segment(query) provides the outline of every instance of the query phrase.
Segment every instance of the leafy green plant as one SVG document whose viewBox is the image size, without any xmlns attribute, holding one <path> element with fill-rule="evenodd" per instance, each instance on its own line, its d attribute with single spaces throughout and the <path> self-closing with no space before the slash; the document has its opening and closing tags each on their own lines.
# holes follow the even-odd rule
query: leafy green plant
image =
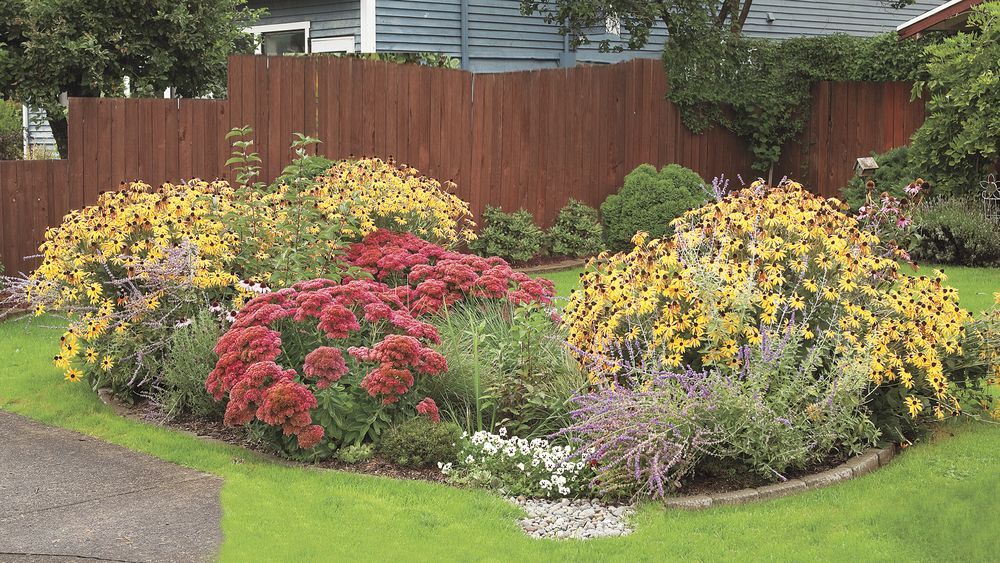
<svg viewBox="0 0 1000 563">
<path fill-rule="evenodd" d="M 328 220 L 318 205 L 319 198 L 312 193 L 318 170 L 325 167 L 329 161 L 308 155 L 309 147 L 319 143 L 318 139 L 297 133 L 290 147 L 296 156 L 284 170 L 279 180 L 269 185 L 256 181 L 260 174 L 260 157 L 252 148 L 252 127 L 234 128 L 226 137 L 233 145 L 232 157 L 225 164 L 233 168 L 237 183 L 245 188 L 235 191 L 239 209 L 224 216 L 227 226 L 243 243 L 235 260 L 247 280 L 278 288 L 288 286 L 297 281 L 321 277 L 338 279 L 341 271 L 347 269 L 340 257 L 348 239 L 361 237 L 349 223 Z M 286 209 L 285 213 L 274 213 L 275 208 Z"/>
<path fill-rule="evenodd" d="M 1000 222 L 986 218 L 978 196 L 942 198 L 925 203 L 918 211 L 915 217 L 913 230 L 914 246 L 911 253 L 916 259 L 933 263 L 978 266 L 988 266 L 1000 264 Z"/>
<path fill-rule="evenodd" d="M 448 422 L 434 422 L 424 416 L 417 416 L 392 427 L 385 433 L 379 446 L 379 452 L 389 460 L 401 466 L 419 468 L 452 462 L 456 459 L 461 437 L 461 430 L 456 424 Z"/>
<path fill-rule="evenodd" d="M 277 183 L 286 184 L 305 181 L 311 181 L 325 172 L 335 165 L 334 161 L 320 155 L 305 155 L 284 169 L 282 173 L 276 180 Z"/>
<path fill-rule="evenodd" d="M 352 465 L 368 461 L 373 458 L 375 451 L 374 444 L 354 444 L 346 446 L 337 451 L 335 458 L 340 461 Z"/>
<path fill-rule="evenodd" d="M 206 309 L 198 313 L 195 317 L 184 322 L 174 331 L 163 359 L 161 369 L 162 376 L 159 400 L 163 405 L 168 416 L 187 414 L 214 419 L 221 419 L 223 409 L 206 390 L 204 384 L 207 374 L 212 371 L 218 359 L 214 352 L 215 345 L 222 333 L 219 321 Z"/>
<path fill-rule="evenodd" d="M 717 124 L 726 127 L 746 141 L 754 157 L 754 169 L 764 173 L 781 157 L 781 148 L 801 134 L 809 115 L 812 85 L 821 80 L 911 80 L 921 77 L 925 55 L 923 49 L 929 40 L 898 41 L 894 33 L 865 38 L 836 34 L 819 37 L 802 37 L 777 40 L 743 36 L 718 28 L 703 29 L 698 26 L 671 33 L 664 49 L 664 65 L 670 84 L 669 99 L 678 105 L 684 124 L 698 134 Z"/>
<path fill-rule="evenodd" d="M 570 398 L 587 384 L 583 375 L 565 347 L 563 334 L 548 312 L 539 305 L 524 306 L 513 309 L 503 303 L 473 302 L 449 309 L 435 324 L 441 336 L 440 351 L 448 361 L 449 371 L 428 380 L 426 390 L 440 407 L 442 416 L 455 421 L 468 432 L 491 431 L 504 427 L 516 435 L 528 438 L 548 435 L 561 429 L 569 419 Z"/>
<path fill-rule="evenodd" d="M 476 239 L 469 244 L 470 249 L 483 256 L 498 256 L 511 262 L 525 262 L 535 257 L 543 250 L 544 234 L 541 228 L 537 226 L 531 213 L 522 209 L 512 213 L 507 213 L 498 208 L 488 206 L 483 213 L 483 228 Z"/>
<path fill-rule="evenodd" d="M 21 106 L 12 101 L 0 99 L 0 160 L 10 160 L 22 158 L 23 140 Z"/>
<path fill-rule="evenodd" d="M 399 64 L 416 64 L 427 67 L 458 69 L 461 65 L 461 60 L 441 53 L 425 52 L 401 53 L 388 52 L 382 53 L 362 53 L 354 52 L 352 53 L 331 53 L 330 56 L 389 62 Z"/>
<path fill-rule="evenodd" d="M 973 8 L 968 20 L 971 32 L 957 34 L 927 48 L 927 79 L 915 83 L 914 95 L 927 91 L 927 118 L 913 137 L 913 159 L 916 165 L 934 179 L 940 195 L 966 194 L 976 191 L 988 170 L 1000 163 L 1000 2 L 986 2 Z"/>
<path fill-rule="evenodd" d="M 926 180 L 921 172 L 912 165 L 909 158 L 911 148 L 905 146 L 892 149 L 884 153 L 871 155 L 879 166 L 871 177 L 863 178 L 854 176 L 842 190 L 843 199 L 856 211 L 865 204 L 867 191 L 866 184 L 868 180 L 874 181 L 874 196 L 886 192 L 895 197 L 900 198 L 905 196 L 904 190 L 907 185 L 919 178 Z"/>
<path fill-rule="evenodd" d="M 648 232 L 651 238 L 660 238 L 673 232 L 669 223 L 690 209 L 706 202 L 708 198 L 704 180 L 693 171 L 676 164 L 670 164 L 658 171 L 651 165 L 644 163 L 627 175 L 623 186 L 617 194 L 609 196 L 601 206 L 601 214 L 605 222 L 607 243 L 610 249 L 617 251 L 631 249 L 633 236 L 640 231 Z"/>
<path fill-rule="evenodd" d="M 579 257 L 594 255 L 600 252 L 603 248 L 603 239 L 604 229 L 599 220 L 597 210 L 575 199 L 571 199 L 559 213 L 556 221 L 547 233 L 552 254 Z"/>
</svg>

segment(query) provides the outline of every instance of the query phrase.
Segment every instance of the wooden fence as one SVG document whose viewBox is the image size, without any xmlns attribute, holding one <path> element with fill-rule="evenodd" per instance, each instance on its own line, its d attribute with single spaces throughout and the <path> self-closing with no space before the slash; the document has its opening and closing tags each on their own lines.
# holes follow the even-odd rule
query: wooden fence
<svg viewBox="0 0 1000 563">
<path fill-rule="evenodd" d="M 752 177 L 747 144 L 721 127 L 696 136 L 685 128 L 675 107 L 665 100 L 666 80 L 660 61 L 639 59 L 615 65 L 478 75 L 455 70 L 321 56 L 315 57 L 233 57 L 230 63 L 228 100 L 71 99 L 68 161 L 0 162 L 0 254 L 9 272 L 32 268 L 22 258 L 34 253 L 46 227 L 57 223 L 66 211 L 94 202 L 99 193 L 136 178 L 152 184 L 196 177 L 228 177 L 223 164 L 230 151 L 223 135 L 235 126 L 252 125 L 266 180 L 275 177 L 291 158 L 289 147 L 294 131 L 322 139 L 317 152 L 332 158 L 366 155 L 395 158 L 441 180 L 451 180 L 477 213 L 487 205 L 530 209 L 539 221 L 547 225 L 571 196 L 596 206 L 618 189 L 625 174 L 640 163 L 681 163 L 709 179 L 718 175 Z M 797 178 L 823 195 L 834 195 L 850 176 L 854 158 L 905 144 L 924 118 L 923 102 L 909 102 L 907 83 L 821 83 L 815 89 L 811 118 L 800 140 L 787 146 L 775 173 Z"/>
</svg>

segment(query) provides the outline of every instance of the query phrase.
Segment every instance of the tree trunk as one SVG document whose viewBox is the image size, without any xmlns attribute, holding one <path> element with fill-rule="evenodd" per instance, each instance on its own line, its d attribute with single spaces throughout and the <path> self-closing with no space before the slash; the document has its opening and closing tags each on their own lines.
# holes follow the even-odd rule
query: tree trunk
<svg viewBox="0 0 1000 563">
<path fill-rule="evenodd" d="M 54 137 L 59 155 L 63 159 L 68 158 L 68 120 L 66 116 L 61 113 L 54 117 L 50 116 L 48 119 L 53 137 Z"/>
</svg>

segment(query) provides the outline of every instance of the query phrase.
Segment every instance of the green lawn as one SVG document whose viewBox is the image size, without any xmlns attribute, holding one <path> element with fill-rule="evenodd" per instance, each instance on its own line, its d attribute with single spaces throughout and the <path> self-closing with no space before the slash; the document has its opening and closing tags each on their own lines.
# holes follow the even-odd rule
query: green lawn
<svg viewBox="0 0 1000 563">
<path fill-rule="evenodd" d="M 279 464 L 236 447 L 204 442 L 186 434 L 117 417 L 83 385 L 66 383 L 49 361 L 57 348 L 58 330 L 9 322 L 0 325 L 0 408 L 71 429 L 225 478 L 222 495 L 224 543 L 220 559 L 228 561 L 402 560 L 536 560 L 791 560 L 994 561 L 1000 524 L 998 518 L 1000 426 L 966 421 L 950 423 L 939 439 L 910 448 L 886 469 L 844 484 L 783 499 L 744 506 L 693 512 L 666 510 L 649 502 L 636 515 L 637 532 L 628 537 L 585 541 L 528 539 L 517 527 L 518 510 L 490 494 L 421 482 L 403 481 Z M 991 293 L 998 285 L 997 271 L 956 272 L 951 282 L 960 288 Z M 579 271 L 554 275 L 564 295 Z"/>
</svg>

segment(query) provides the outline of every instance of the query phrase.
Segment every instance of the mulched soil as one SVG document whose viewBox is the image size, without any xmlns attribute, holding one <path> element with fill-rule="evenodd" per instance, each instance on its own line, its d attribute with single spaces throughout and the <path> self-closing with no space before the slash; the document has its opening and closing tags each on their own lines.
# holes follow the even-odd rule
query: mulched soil
<svg viewBox="0 0 1000 563">
<path fill-rule="evenodd" d="M 128 417 L 224 442 L 257 452 L 284 464 L 321 468 L 401 479 L 445 482 L 445 478 L 437 468 L 415 469 L 400 467 L 385 459 L 377 456 L 368 461 L 355 464 L 349 464 L 336 460 L 329 460 L 313 463 L 297 462 L 278 457 L 267 445 L 251 439 L 245 429 L 240 427 L 226 427 L 222 422 L 189 416 L 184 416 L 168 419 L 160 406 L 150 401 L 143 401 L 131 406 L 116 402 L 116 408 Z M 776 481 L 765 479 L 755 474 L 746 473 L 715 475 L 703 472 L 688 479 L 686 485 L 675 493 L 683 496 L 705 494 L 709 495 L 775 484 Z M 846 461 L 847 456 L 834 456 L 817 463 L 803 470 L 788 471 L 784 476 L 788 479 L 799 478 L 831 469 Z"/>
<path fill-rule="evenodd" d="M 781 482 L 776 480 L 768 480 L 756 474 L 748 473 L 721 475 L 712 475 L 704 473 L 696 473 L 693 477 L 689 478 L 685 486 L 676 493 L 680 495 L 709 495 L 765 486 Z M 789 480 L 819 473 L 836 467 L 847 460 L 850 456 L 832 456 L 801 470 L 789 470 L 783 476 Z"/>
<path fill-rule="evenodd" d="M 402 479 L 444 482 L 445 478 L 437 468 L 417 469 L 399 467 L 389 461 L 377 456 L 370 460 L 354 464 L 349 464 L 336 460 L 329 460 L 313 463 L 297 462 L 278 457 L 266 444 L 252 440 L 245 429 L 241 427 L 227 427 L 221 422 L 186 415 L 172 418 L 168 418 L 159 405 L 149 401 L 141 401 L 132 406 L 116 402 L 116 407 L 127 416 L 152 424 L 166 427 L 217 440 L 253 451 L 285 464 L 307 467 L 316 467 Z"/>
</svg>

